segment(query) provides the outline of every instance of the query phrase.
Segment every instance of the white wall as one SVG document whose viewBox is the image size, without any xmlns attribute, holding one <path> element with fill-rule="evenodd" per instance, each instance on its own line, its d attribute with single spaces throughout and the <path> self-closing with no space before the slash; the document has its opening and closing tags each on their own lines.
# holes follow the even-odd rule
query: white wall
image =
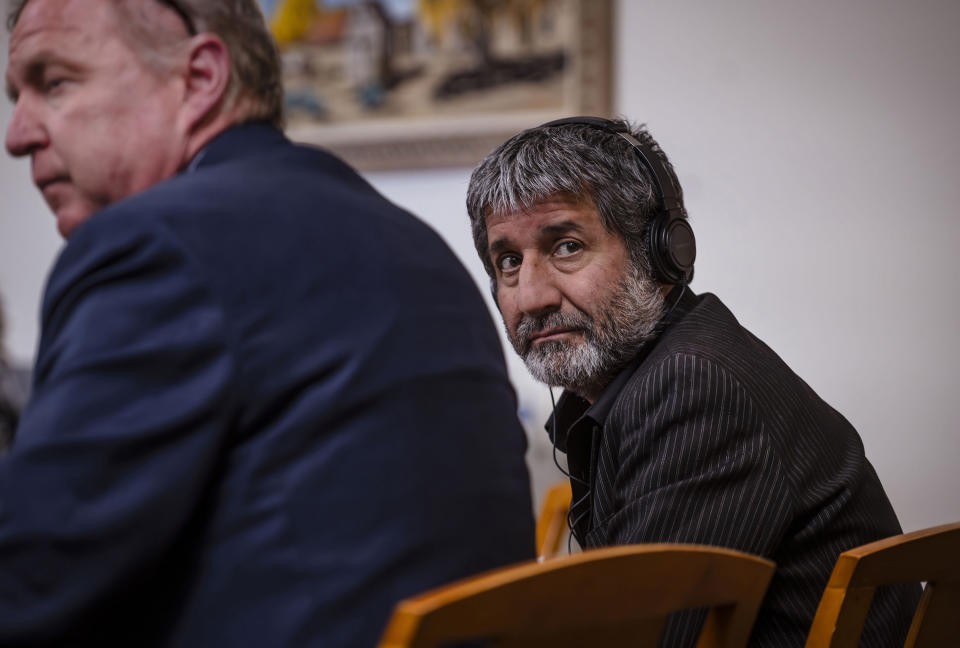
<svg viewBox="0 0 960 648">
<path fill-rule="evenodd" d="M 620 0 L 615 55 L 618 62 L 616 108 L 624 116 L 647 123 L 677 166 L 700 247 L 695 290 L 716 292 L 747 325 L 856 426 L 906 530 L 960 519 L 960 438 L 954 392 L 959 388 L 960 346 L 957 342 L 960 221 L 954 214 L 960 204 L 960 74 L 959 4 L 952 0 L 820 0 L 654 1 Z M 30 359 L 35 345 L 38 297 L 57 244 L 53 222 L 28 182 L 28 164 L 1 159 L 0 170 L 0 290 L 5 295 L 11 328 L 8 343 L 17 358 Z M 371 174 L 370 179 L 384 193 L 429 221 L 460 255 L 485 292 L 487 283 L 471 244 L 463 202 L 469 169 Z M 549 397 L 511 356 L 510 364 L 531 436 L 537 490 L 560 476 L 549 465 L 549 449 L 538 424 L 549 412 Z M 9 105 L 0 101 L 0 122 L 9 121 Z"/>
<path fill-rule="evenodd" d="M 957 121 L 960 110 L 960 38 L 960 4 L 952 0 L 841 0 L 704 2 L 621 2 L 617 108 L 647 122 L 679 169 L 701 249 L 694 288 L 717 292 L 748 327 L 780 353 L 791 366 L 856 426 L 906 529 L 960 519 L 960 436 L 955 395 L 960 364 L 958 285 L 960 233 L 960 129 Z"/>
</svg>

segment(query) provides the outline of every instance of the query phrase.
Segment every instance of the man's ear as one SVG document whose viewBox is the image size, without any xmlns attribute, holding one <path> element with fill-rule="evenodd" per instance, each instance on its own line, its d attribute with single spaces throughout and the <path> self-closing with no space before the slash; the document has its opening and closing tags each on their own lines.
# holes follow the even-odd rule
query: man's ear
<svg viewBox="0 0 960 648">
<path fill-rule="evenodd" d="M 231 64 L 228 50 L 224 42 L 214 34 L 205 32 L 192 37 L 189 45 L 187 65 L 185 72 L 185 91 L 181 114 L 181 127 L 188 133 L 195 132 L 198 128 L 219 116 L 229 83 Z"/>
</svg>

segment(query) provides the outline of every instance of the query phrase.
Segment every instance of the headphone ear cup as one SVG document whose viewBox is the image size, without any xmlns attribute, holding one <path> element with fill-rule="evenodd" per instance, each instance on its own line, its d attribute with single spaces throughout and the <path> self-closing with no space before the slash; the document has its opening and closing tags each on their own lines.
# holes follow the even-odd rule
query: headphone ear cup
<svg viewBox="0 0 960 648">
<path fill-rule="evenodd" d="M 653 276 L 655 280 L 665 284 L 682 284 L 690 281 L 696 256 L 696 245 L 694 233 L 688 221 L 681 216 L 661 211 L 652 220 L 648 229 L 647 241 Z"/>
</svg>

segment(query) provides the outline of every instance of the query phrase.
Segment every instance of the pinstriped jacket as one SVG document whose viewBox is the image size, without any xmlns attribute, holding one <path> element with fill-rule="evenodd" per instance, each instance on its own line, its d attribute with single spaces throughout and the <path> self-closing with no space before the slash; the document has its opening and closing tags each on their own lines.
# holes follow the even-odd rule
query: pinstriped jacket
<svg viewBox="0 0 960 648">
<path fill-rule="evenodd" d="M 573 490 L 572 530 L 583 547 L 649 542 L 699 543 L 733 548 L 773 559 L 778 566 L 755 625 L 751 646 L 802 646 L 821 595 L 838 554 L 853 547 L 901 532 L 896 516 L 852 426 L 797 376 L 770 348 L 743 328 L 719 299 L 709 293 L 698 296 L 686 290 L 665 317 L 658 337 L 643 347 L 634 361 L 613 381 L 593 405 L 566 391 L 546 429 L 556 431 L 557 448 L 566 452 Z M 879 590 L 861 639 L 864 646 L 902 646 L 919 587 Z M 677 615 L 668 625 L 664 646 L 693 645 L 703 614 Z"/>
</svg>

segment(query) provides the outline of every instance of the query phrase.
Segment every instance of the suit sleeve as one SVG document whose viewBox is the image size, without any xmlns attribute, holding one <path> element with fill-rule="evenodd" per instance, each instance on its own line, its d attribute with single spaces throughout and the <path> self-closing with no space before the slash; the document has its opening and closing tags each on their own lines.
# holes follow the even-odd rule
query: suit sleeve
<svg viewBox="0 0 960 648">
<path fill-rule="evenodd" d="M 615 492 L 622 494 L 622 501 L 605 524 L 608 539 L 615 543 L 670 542 L 712 544 L 769 557 L 785 532 L 792 515 L 790 491 L 777 454 L 764 433 L 762 418 L 746 390 L 727 369 L 695 356 L 677 355 L 666 359 L 643 379 L 635 395 L 620 414 L 624 418 L 617 425 L 625 431 L 618 446 L 619 461 L 600 463 L 619 467 L 617 474 L 598 477 L 615 481 Z"/>
<path fill-rule="evenodd" d="M 32 400 L 23 414 L 12 451 L 0 460 L 0 646 L 62 638 L 115 603 L 124 590 L 147 579 L 196 512 L 226 438 L 229 384 L 233 369 L 221 312 L 188 255 L 162 233 L 133 228 L 106 231 L 91 222 L 76 234 L 63 253 L 48 283 Z"/>
</svg>

